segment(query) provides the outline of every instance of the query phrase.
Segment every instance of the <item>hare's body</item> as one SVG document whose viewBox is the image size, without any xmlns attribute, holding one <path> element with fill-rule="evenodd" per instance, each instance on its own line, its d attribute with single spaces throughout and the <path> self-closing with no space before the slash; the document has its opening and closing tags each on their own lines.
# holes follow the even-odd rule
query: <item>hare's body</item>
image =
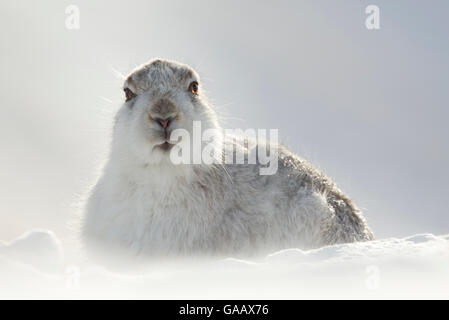
<svg viewBox="0 0 449 320">
<path fill-rule="evenodd" d="M 192 120 L 200 120 L 205 128 L 219 128 L 214 112 L 201 98 L 201 94 L 190 95 L 185 92 L 193 78 L 197 82 L 198 76 L 186 66 L 171 62 L 156 60 L 132 73 L 125 84 L 136 97 L 125 104 L 117 115 L 110 158 L 99 181 L 93 190 L 87 203 L 83 231 L 83 239 L 88 250 L 104 252 L 116 251 L 129 256 L 148 257 L 206 255 L 227 255 L 240 256 L 257 254 L 290 247 L 311 248 L 335 243 L 370 240 L 373 236 L 359 210 L 329 179 L 306 162 L 281 146 L 278 150 L 279 157 L 277 174 L 271 175 L 260 175 L 260 164 L 210 164 L 175 165 L 171 162 L 163 145 L 169 139 L 161 135 L 161 130 L 167 130 L 164 119 L 178 119 L 171 122 L 172 128 L 183 128 L 190 131 Z M 154 122 L 161 114 L 163 126 Z M 233 145 L 225 144 L 226 149 Z"/>
</svg>

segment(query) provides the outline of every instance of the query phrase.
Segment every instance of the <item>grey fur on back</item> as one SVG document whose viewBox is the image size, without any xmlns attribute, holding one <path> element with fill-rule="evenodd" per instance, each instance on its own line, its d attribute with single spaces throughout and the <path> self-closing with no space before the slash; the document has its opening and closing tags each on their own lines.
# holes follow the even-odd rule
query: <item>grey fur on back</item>
<svg viewBox="0 0 449 320">
<path fill-rule="evenodd" d="M 260 164 L 232 164 L 215 170 L 198 179 L 199 184 L 205 186 L 215 186 L 218 179 L 221 186 L 214 195 L 214 199 L 221 199 L 224 203 L 222 221 L 217 228 L 217 239 L 221 239 L 214 246 L 234 254 L 240 252 L 245 255 L 260 252 L 266 253 L 275 250 L 294 247 L 305 249 L 315 248 L 332 244 L 371 240 L 375 239 L 361 212 L 349 198 L 338 189 L 334 182 L 323 173 L 315 168 L 310 163 L 289 151 L 283 145 L 278 148 L 279 155 L 278 170 L 275 175 L 259 175 Z M 246 241 L 240 241 L 239 248 L 226 248 L 226 243 L 233 243 L 234 233 L 246 234 Z"/>
</svg>

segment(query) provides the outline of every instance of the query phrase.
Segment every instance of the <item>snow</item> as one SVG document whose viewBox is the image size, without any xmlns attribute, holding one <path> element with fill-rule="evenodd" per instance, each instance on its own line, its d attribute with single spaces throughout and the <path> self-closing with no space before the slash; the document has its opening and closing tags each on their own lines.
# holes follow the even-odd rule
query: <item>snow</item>
<svg viewBox="0 0 449 320">
<path fill-rule="evenodd" d="M 59 270 L 62 264 L 63 256 L 61 245 L 59 241 L 51 231 L 35 229 L 25 233 L 20 237 L 8 243 L 0 243 L 0 255 L 21 263 L 32 266 L 38 270 L 50 272 Z"/>
<path fill-rule="evenodd" d="M 81 259 L 69 264 L 59 240 L 50 230 L 32 230 L 10 242 L 0 242 L 0 298 L 58 298 L 67 299 L 88 298 L 185 299 L 286 299 L 335 298 L 340 299 L 353 298 L 360 299 L 375 298 L 426 298 L 449 299 L 449 235 L 437 236 L 430 234 L 419 234 L 400 239 L 396 238 L 383 239 L 369 242 L 335 245 L 307 251 L 293 248 L 276 252 L 256 261 L 242 260 L 233 258 L 157 264 L 150 265 L 144 274 L 123 274 L 110 271 L 100 266 L 90 264 Z"/>
</svg>

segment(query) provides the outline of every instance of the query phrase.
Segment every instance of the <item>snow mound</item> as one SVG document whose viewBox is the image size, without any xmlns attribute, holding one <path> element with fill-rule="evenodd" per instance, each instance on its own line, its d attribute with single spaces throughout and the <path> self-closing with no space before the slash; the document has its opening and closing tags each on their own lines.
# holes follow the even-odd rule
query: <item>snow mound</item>
<svg viewBox="0 0 449 320">
<path fill-rule="evenodd" d="M 18 238 L 8 243 L 2 242 L 0 244 L 0 257 L 3 256 L 10 259 L 30 266 L 45 272 L 56 272 L 61 270 L 63 257 L 61 244 L 52 231 L 35 229 L 27 232 Z"/>
<path fill-rule="evenodd" d="M 144 274 L 135 275 L 112 272 L 101 267 L 81 262 L 77 265 L 67 265 L 63 260 L 61 245 L 52 232 L 43 230 L 34 230 L 9 243 L 0 242 L 0 298 L 115 298 L 160 299 L 245 299 L 357 298 L 449 298 L 449 235 L 437 236 L 430 234 L 419 234 L 400 239 L 394 238 L 365 242 L 335 245 L 307 251 L 294 248 L 273 253 L 261 260 L 249 261 L 232 258 L 217 260 L 204 260 L 182 264 L 178 263 L 152 264 Z"/>
</svg>

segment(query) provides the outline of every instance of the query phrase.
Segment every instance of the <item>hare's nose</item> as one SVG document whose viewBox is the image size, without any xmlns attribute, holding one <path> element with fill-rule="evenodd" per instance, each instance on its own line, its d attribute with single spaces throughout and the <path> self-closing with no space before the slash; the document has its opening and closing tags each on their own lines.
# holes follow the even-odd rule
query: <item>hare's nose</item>
<svg viewBox="0 0 449 320">
<path fill-rule="evenodd" d="M 173 115 L 172 117 L 164 118 L 166 119 L 160 118 L 155 118 L 154 120 L 164 129 L 166 129 L 171 123 L 174 119 L 175 118 Z"/>
<path fill-rule="evenodd" d="M 158 121 L 163 128 L 166 128 L 168 126 L 169 122 L 169 120 L 163 120 L 162 119 L 158 120 Z"/>
</svg>

